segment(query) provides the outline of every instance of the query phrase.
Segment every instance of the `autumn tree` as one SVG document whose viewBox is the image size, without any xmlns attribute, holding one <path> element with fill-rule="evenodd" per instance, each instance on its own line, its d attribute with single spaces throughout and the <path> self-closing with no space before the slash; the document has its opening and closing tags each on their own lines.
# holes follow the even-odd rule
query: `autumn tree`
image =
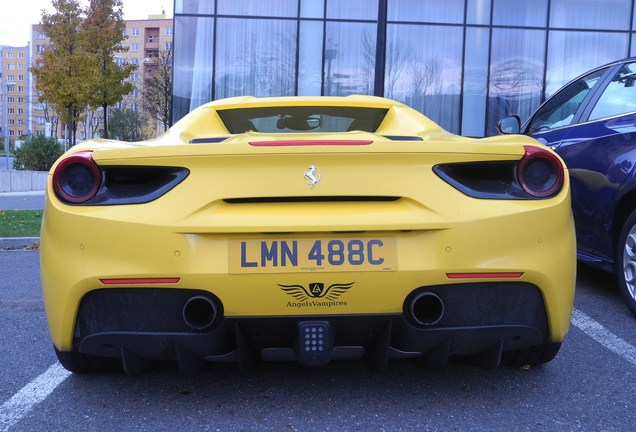
<svg viewBox="0 0 636 432">
<path fill-rule="evenodd" d="M 137 67 L 129 64 L 118 65 L 114 60 L 115 54 L 128 50 L 121 44 L 124 40 L 125 22 L 123 18 L 123 7 L 122 0 L 90 0 L 86 13 L 86 17 L 80 28 L 89 42 L 85 48 L 91 59 L 90 66 L 94 79 L 90 83 L 90 90 L 88 104 L 94 109 L 101 107 L 103 111 L 104 131 L 104 137 L 108 139 L 108 107 L 120 102 L 124 96 L 133 90 L 133 85 L 126 80 Z"/>
<path fill-rule="evenodd" d="M 54 12 L 50 14 L 43 10 L 41 22 L 42 28 L 49 39 L 49 43 L 45 51 L 37 62 L 31 69 L 35 79 L 36 88 L 42 95 L 42 99 L 55 105 L 63 120 L 70 127 L 73 146 L 75 143 L 75 133 L 77 129 L 77 123 L 87 103 L 91 82 L 96 78 L 90 75 L 91 58 L 85 49 L 87 43 L 84 33 L 80 31 L 80 25 L 82 21 L 82 11 L 79 0 L 52 0 Z"/>
<path fill-rule="evenodd" d="M 144 60 L 144 81 L 142 91 L 142 102 L 143 110 L 147 113 L 155 120 L 161 123 L 165 132 L 172 124 L 172 51 L 160 51 L 158 56 Z"/>
</svg>

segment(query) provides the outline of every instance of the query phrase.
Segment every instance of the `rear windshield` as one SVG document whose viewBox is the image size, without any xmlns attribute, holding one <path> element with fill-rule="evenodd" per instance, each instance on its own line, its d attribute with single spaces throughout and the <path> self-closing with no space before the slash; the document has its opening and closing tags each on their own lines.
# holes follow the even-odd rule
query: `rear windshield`
<svg viewBox="0 0 636 432">
<path fill-rule="evenodd" d="M 246 108 L 219 110 L 218 114 L 231 134 L 237 134 L 249 131 L 268 133 L 286 133 L 309 132 L 315 133 L 356 131 L 375 132 L 378 128 L 389 109 L 377 108 L 313 106 L 297 106 L 291 107 L 279 106 L 274 107 Z"/>
</svg>

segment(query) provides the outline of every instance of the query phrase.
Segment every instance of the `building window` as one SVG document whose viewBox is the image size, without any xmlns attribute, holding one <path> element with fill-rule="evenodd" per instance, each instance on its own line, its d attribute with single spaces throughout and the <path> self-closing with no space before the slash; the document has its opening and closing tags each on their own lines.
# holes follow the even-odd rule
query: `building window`
<svg viewBox="0 0 636 432">
<path fill-rule="evenodd" d="M 546 69 L 550 72 L 546 79 L 545 97 L 551 95 L 563 85 L 575 77 L 592 68 L 626 56 L 629 43 L 628 33 L 614 32 L 592 32 L 550 31 L 548 42 L 548 52 Z M 567 53 L 567 61 L 564 61 L 564 53 Z"/>
<path fill-rule="evenodd" d="M 528 118 L 540 103 L 542 96 L 545 44 L 546 32 L 542 30 L 495 28 L 492 33 L 492 44 L 490 66 L 490 84 L 488 88 L 488 100 L 490 108 L 488 115 L 486 134 L 491 135 L 496 133 L 496 125 L 501 117 L 501 112 L 514 113 L 523 118 Z"/>
<path fill-rule="evenodd" d="M 134 65 L 139 65 L 139 59 L 135 57 L 134 57 L 129 60 L 131 60 L 131 64 Z"/>
<path fill-rule="evenodd" d="M 377 25 L 370 23 L 336 22 L 328 22 L 326 27 L 325 64 L 325 74 L 324 95 L 342 96 L 350 94 L 373 94 L 375 75 L 376 30 Z"/>
<path fill-rule="evenodd" d="M 298 13 L 298 0 L 271 0 L 267 1 L 257 0 L 245 0 L 241 1 L 231 0 L 217 0 L 218 15 L 233 15 L 256 16 L 289 17 L 296 17 Z M 367 4 L 367 0 L 355 0 L 359 3 L 364 3 L 365 8 L 360 8 L 355 11 L 359 12 L 373 7 Z M 375 10 L 377 11 L 377 5 Z"/>
<path fill-rule="evenodd" d="M 164 35 L 168 36 L 172 36 L 173 34 L 173 28 L 171 27 L 168 27 L 164 28 Z"/>
<path fill-rule="evenodd" d="M 15 57 L 15 53 L 13 52 L 7 52 L 7 59 L 14 59 Z"/>
<path fill-rule="evenodd" d="M 7 70 L 15 70 L 15 64 L 7 64 Z"/>
<path fill-rule="evenodd" d="M 443 2 L 431 2 L 400 0 L 388 1 L 388 8 L 387 12 L 389 21 L 413 22 L 428 23 L 450 23 L 461 24 L 464 20 L 464 0 L 446 0 Z M 339 18 L 354 18 L 350 15 L 355 9 L 349 8 L 348 2 L 336 2 L 328 11 L 328 17 Z M 369 14 L 375 12 L 359 4 L 360 9 L 367 9 Z M 371 16 L 367 19 L 374 19 Z M 377 18 L 377 11 L 375 15 Z"/>
<path fill-rule="evenodd" d="M 132 43 L 131 46 L 131 50 L 132 52 L 136 52 L 139 51 L 139 44 L 137 43 Z"/>
<path fill-rule="evenodd" d="M 219 18 L 216 57 L 216 71 L 215 94 L 217 98 L 245 95 L 263 96 L 275 94 L 280 95 L 293 95 L 296 81 L 295 63 L 296 47 L 296 22 L 291 20 Z M 200 94 L 201 102 L 211 99 L 209 94 Z M 197 78 L 210 79 L 198 73 Z M 232 2 L 226 4 L 239 5 L 243 2 Z"/>
<path fill-rule="evenodd" d="M 493 9 L 493 24 L 505 26 L 534 27 L 545 27 L 547 22 L 548 0 L 518 0 L 511 2 L 508 0 L 494 0 Z"/>
<path fill-rule="evenodd" d="M 15 75 L 11 74 L 9 75 L 7 75 L 7 80 L 10 81 L 15 81 Z"/>
<path fill-rule="evenodd" d="M 37 32 L 36 37 L 36 39 L 41 40 L 45 40 L 46 38 L 46 34 L 42 32 Z"/>
<path fill-rule="evenodd" d="M 132 28 L 131 31 L 131 36 L 139 36 L 140 32 L 139 33 L 139 28 Z"/>
<path fill-rule="evenodd" d="M 422 112 L 451 132 L 478 137 L 495 133 L 494 125 L 500 118 L 513 114 L 521 115 L 523 121 L 548 96 L 574 77 L 592 68 L 636 53 L 636 0 L 447 0 L 443 3 L 417 0 L 223 0 L 211 1 L 176 0 L 174 27 L 174 122 L 203 103 L 223 97 L 250 94 L 257 96 L 290 95 L 345 95 L 355 93 L 372 94 L 394 98 Z M 173 30 L 164 27 L 164 34 L 171 35 Z"/>
<path fill-rule="evenodd" d="M 463 32 L 461 27 L 452 26 L 390 24 L 387 31 L 387 53 L 384 80 L 384 94 L 388 97 L 401 101 L 423 113 L 447 130 L 458 130 L 460 119 L 460 99 Z"/>
<path fill-rule="evenodd" d="M 582 2 L 575 0 L 550 0 L 550 27 L 580 29 L 605 30 L 630 30 L 631 16 L 632 0 L 593 1 L 588 1 Z"/>
<path fill-rule="evenodd" d="M 164 45 L 164 50 L 167 51 L 172 51 L 173 43 L 171 42 L 166 42 Z"/>
<path fill-rule="evenodd" d="M 36 45 L 36 51 L 39 55 L 40 54 L 44 53 L 45 49 L 45 45 Z"/>
<path fill-rule="evenodd" d="M 18 75 L 18 81 L 24 81 L 24 77 L 25 79 L 24 75 Z"/>
</svg>

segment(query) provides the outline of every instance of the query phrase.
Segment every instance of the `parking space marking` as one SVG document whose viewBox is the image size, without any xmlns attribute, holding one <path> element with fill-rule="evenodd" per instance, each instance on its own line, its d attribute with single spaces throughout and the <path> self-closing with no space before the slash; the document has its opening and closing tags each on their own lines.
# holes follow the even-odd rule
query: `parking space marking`
<svg viewBox="0 0 636 432">
<path fill-rule="evenodd" d="M 0 406 L 0 432 L 6 432 L 23 418 L 38 404 L 44 400 L 63 382 L 72 374 L 56 362 L 43 373 L 28 384 Z M 636 366 L 636 347 L 617 336 L 587 315 L 575 308 L 572 314 L 572 324 L 591 337 L 606 348 Z"/>
<path fill-rule="evenodd" d="M 608 349 L 612 351 L 634 365 L 636 365 L 636 347 L 617 336 L 608 330 L 603 326 L 584 313 L 575 308 L 572 314 L 572 324 L 581 330 L 589 336 Z"/>
<path fill-rule="evenodd" d="M 0 406 L 0 432 L 5 432 L 28 414 L 32 410 L 34 406 L 46 399 L 71 373 L 56 362 L 43 373 L 25 386 L 18 392 Z"/>
</svg>

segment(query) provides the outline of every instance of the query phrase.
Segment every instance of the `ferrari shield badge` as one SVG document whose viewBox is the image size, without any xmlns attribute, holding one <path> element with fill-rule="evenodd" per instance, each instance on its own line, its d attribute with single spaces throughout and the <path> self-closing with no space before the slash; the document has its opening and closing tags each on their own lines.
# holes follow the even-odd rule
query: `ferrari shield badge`
<svg viewBox="0 0 636 432">
<path fill-rule="evenodd" d="M 317 169 L 315 165 L 314 166 L 313 164 L 308 167 L 308 171 L 304 172 L 304 178 L 306 179 L 307 183 L 310 187 L 312 190 L 320 181 L 321 177 L 319 173 L 317 173 Z"/>
</svg>

